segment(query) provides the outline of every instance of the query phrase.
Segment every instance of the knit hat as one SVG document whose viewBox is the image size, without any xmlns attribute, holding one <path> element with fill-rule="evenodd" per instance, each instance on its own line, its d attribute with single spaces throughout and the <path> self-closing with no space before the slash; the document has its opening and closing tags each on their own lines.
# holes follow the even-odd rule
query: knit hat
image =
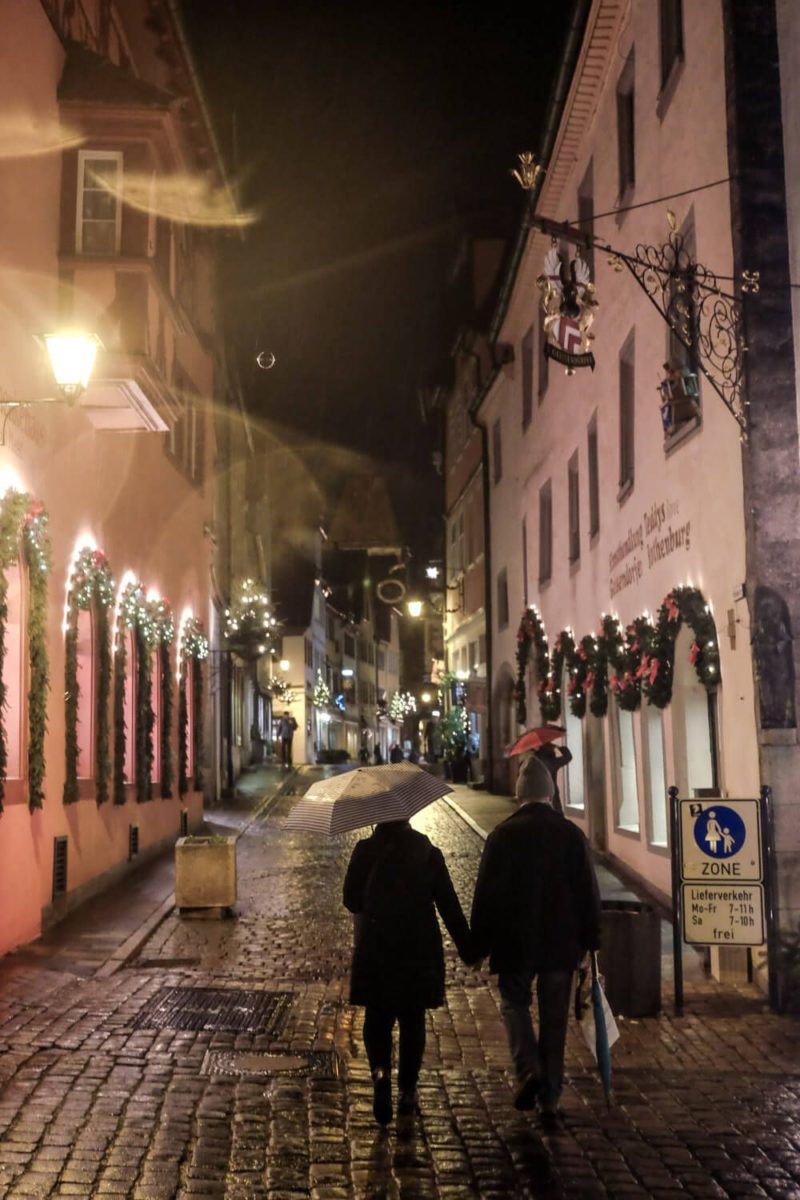
<svg viewBox="0 0 800 1200">
<path fill-rule="evenodd" d="M 531 800 L 552 800 L 554 793 L 554 784 L 550 773 L 545 765 L 533 754 L 523 764 L 518 775 L 516 785 L 516 798 L 522 801 Z"/>
</svg>

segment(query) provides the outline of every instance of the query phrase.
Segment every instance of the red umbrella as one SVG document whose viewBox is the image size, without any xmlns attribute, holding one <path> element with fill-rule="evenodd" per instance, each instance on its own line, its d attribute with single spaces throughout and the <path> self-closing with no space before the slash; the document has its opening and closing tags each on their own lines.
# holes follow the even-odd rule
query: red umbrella
<svg viewBox="0 0 800 1200">
<path fill-rule="evenodd" d="M 555 725 L 547 725 L 526 731 L 513 745 L 506 750 L 506 757 L 511 757 L 538 749 L 543 746 L 564 736 L 566 732 L 565 728 Z"/>
</svg>

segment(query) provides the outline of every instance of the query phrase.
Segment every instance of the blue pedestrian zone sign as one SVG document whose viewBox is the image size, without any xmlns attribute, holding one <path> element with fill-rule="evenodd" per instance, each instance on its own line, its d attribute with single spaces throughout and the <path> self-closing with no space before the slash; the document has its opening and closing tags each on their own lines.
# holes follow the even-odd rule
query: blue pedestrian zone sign
<svg viewBox="0 0 800 1200">
<path fill-rule="evenodd" d="M 681 878 L 685 881 L 762 881 L 763 875 L 760 818 L 760 805 L 758 800 L 681 800 Z"/>
<path fill-rule="evenodd" d="M 693 830 L 695 842 L 703 853 L 715 859 L 729 859 L 744 847 L 747 837 L 746 826 L 741 816 L 733 809 L 721 804 L 700 811 L 695 818 Z"/>
</svg>

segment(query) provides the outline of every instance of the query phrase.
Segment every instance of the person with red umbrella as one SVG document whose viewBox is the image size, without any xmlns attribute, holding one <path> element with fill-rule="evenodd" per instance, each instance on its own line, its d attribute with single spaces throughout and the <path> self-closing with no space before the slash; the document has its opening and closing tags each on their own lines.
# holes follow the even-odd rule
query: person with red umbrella
<svg viewBox="0 0 800 1200">
<path fill-rule="evenodd" d="M 569 764 L 573 756 L 567 746 L 558 746 L 554 743 L 566 734 L 566 729 L 556 725 L 547 725 L 527 731 L 507 750 L 507 757 L 513 757 L 526 753 L 534 753 L 539 761 L 545 766 L 553 782 L 552 805 L 557 812 L 564 813 L 557 780 L 558 771 Z"/>
</svg>

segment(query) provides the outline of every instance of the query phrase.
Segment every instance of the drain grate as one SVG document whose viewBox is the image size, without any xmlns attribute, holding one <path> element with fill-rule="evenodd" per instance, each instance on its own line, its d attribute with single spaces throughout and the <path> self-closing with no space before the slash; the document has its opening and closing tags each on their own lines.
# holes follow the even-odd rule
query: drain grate
<svg viewBox="0 0 800 1200">
<path fill-rule="evenodd" d="M 327 1078 L 337 1078 L 339 1074 L 337 1061 L 334 1053 L 325 1051 L 304 1052 L 297 1054 L 276 1050 L 271 1053 L 252 1053 L 232 1051 L 207 1051 L 201 1069 L 201 1074 L 214 1076 L 264 1078 L 279 1075 L 285 1078 L 298 1078 L 310 1075 Z"/>
<path fill-rule="evenodd" d="M 170 987 L 160 989 L 145 1005 L 131 1025 L 130 1029 L 160 1029 L 165 1028 L 187 1031 L 211 1030 L 262 1033 L 274 1036 L 281 1032 L 293 998 L 293 993 L 233 989 L 229 988 L 199 988 Z"/>
</svg>

